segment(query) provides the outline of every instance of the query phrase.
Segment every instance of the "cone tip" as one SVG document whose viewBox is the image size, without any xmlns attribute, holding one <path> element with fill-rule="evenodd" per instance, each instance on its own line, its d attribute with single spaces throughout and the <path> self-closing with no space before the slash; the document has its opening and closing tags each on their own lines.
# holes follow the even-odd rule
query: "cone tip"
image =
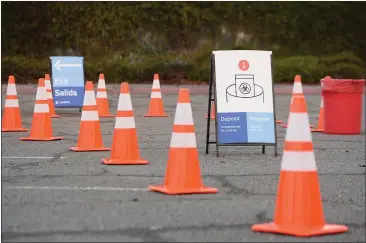
<svg viewBox="0 0 366 243">
<path fill-rule="evenodd" d="M 94 87 L 93 89 L 93 82 L 91 81 L 86 81 L 85 88 L 85 90 L 92 91 L 93 91 Z"/>
<path fill-rule="evenodd" d="M 104 79 L 104 74 L 102 73 L 99 74 L 99 79 Z"/>
<path fill-rule="evenodd" d="M 45 79 L 43 78 L 39 78 L 38 85 L 38 87 L 45 87 Z"/>
<path fill-rule="evenodd" d="M 45 80 L 50 80 L 50 75 L 46 73 L 45 76 Z"/>
<path fill-rule="evenodd" d="M 12 75 L 10 75 L 8 79 L 8 83 L 13 83 L 14 85 L 15 81 L 15 77 Z"/>
<path fill-rule="evenodd" d="M 128 82 L 122 82 L 120 86 L 120 93 L 127 93 L 128 95 L 129 91 L 129 87 Z"/>
<path fill-rule="evenodd" d="M 293 81 L 297 82 L 301 82 L 301 76 L 300 75 L 296 75 L 295 78 L 295 80 Z"/>
<path fill-rule="evenodd" d="M 189 89 L 185 88 L 182 88 L 180 89 L 179 90 L 178 103 L 190 103 L 190 98 Z"/>
<path fill-rule="evenodd" d="M 159 80 L 159 74 L 155 73 L 154 76 L 154 80 Z"/>
</svg>

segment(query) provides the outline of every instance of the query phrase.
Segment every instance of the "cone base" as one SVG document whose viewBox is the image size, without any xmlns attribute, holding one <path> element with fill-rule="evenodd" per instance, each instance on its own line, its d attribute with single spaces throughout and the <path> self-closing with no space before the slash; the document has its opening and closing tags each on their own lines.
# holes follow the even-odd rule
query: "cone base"
<svg viewBox="0 0 366 243">
<path fill-rule="evenodd" d="M 109 151 L 112 149 L 104 147 L 99 148 L 95 148 L 89 149 L 77 147 L 70 147 L 69 150 L 76 152 L 88 152 L 103 151 Z"/>
<path fill-rule="evenodd" d="M 218 192 L 218 190 L 217 188 L 207 187 L 205 186 L 197 188 L 184 188 L 170 189 L 166 187 L 163 185 L 153 185 L 148 187 L 150 190 L 158 192 L 165 194 L 171 195 L 184 194 L 213 194 Z"/>
<path fill-rule="evenodd" d="M 281 124 L 281 127 L 286 128 L 288 127 L 288 124 Z M 312 128 L 316 127 L 313 125 L 308 126 L 311 128 Z"/>
<path fill-rule="evenodd" d="M 282 227 L 277 225 L 272 222 L 271 223 L 257 224 L 252 226 L 252 231 L 264 232 L 267 233 L 274 233 L 290 235 L 302 237 L 319 236 L 317 235 L 333 234 L 342 233 L 348 231 L 347 227 L 343 225 L 330 224 L 326 224 L 321 227 L 306 228 L 302 228 L 294 226 Z"/>
<path fill-rule="evenodd" d="M 49 116 L 52 118 L 60 118 L 60 115 L 56 114 L 53 114 Z"/>
<path fill-rule="evenodd" d="M 10 128 L 2 128 L 2 130 L 0 131 L 5 132 L 27 132 L 28 130 L 29 129 L 23 128 L 12 128 L 14 129 Z"/>
<path fill-rule="evenodd" d="M 324 129 L 321 129 L 315 128 L 310 130 L 313 132 L 324 132 Z"/>
<path fill-rule="evenodd" d="M 147 113 L 149 114 L 145 114 L 144 117 L 167 117 L 170 115 L 164 114 L 166 113 L 160 114 L 155 114 Z"/>
<path fill-rule="evenodd" d="M 141 158 L 138 160 L 129 160 L 117 159 L 105 158 L 107 159 L 102 159 L 102 164 L 109 165 L 146 165 L 150 163 L 146 160 L 142 158 Z"/>
<path fill-rule="evenodd" d="M 61 140 L 64 138 L 62 137 L 56 137 L 42 138 L 28 137 L 24 137 L 19 139 L 22 141 L 48 141 Z"/>
</svg>

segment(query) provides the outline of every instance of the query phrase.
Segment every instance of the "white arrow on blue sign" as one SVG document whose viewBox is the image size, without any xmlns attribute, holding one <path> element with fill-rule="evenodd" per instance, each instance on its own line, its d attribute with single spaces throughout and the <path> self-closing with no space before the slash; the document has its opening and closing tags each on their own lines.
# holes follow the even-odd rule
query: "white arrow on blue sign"
<svg viewBox="0 0 366 243">
<path fill-rule="evenodd" d="M 57 60 L 54 66 L 56 69 L 60 71 L 61 69 L 61 67 L 80 67 L 83 66 L 79 63 L 80 64 L 63 64 L 62 65 L 61 60 Z"/>
</svg>

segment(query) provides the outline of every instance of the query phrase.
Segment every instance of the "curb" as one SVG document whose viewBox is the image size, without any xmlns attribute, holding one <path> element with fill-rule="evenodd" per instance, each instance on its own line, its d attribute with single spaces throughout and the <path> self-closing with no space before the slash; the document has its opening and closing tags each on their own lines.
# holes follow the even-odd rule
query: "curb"
<svg viewBox="0 0 366 243">
<path fill-rule="evenodd" d="M 208 94 L 209 89 L 208 85 L 161 85 L 161 89 L 162 93 L 169 94 L 177 94 L 180 88 L 188 88 L 191 94 L 195 94 L 199 95 Z M 130 94 L 151 94 L 151 85 L 130 84 Z M 17 84 L 17 92 L 25 94 L 35 94 L 37 89 L 36 85 L 25 85 Z M 274 85 L 274 93 L 281 95 L 288 94 L 292 94 L 292 85 Z M 320 94 L 320 86 L 316 86 L 312 85 L 311 86 L 303 85 L 303 94 Z M 119 85 L 112 84 L 114 85 L 107 85 L 108 93 L 113 94 L 119 94 Z M 2 85 L 2 90 L 6 92 L 6 85 Z"/>
</svg>

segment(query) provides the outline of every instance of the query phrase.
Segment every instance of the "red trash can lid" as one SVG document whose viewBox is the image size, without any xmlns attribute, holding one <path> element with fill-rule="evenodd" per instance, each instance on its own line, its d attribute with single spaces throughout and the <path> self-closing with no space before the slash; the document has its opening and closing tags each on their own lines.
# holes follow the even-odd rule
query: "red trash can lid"
<svg viewBox="0 0 366 243">
<path fill-rule="evenodd" d="M 364 92 L 365 84 L 365 79 L 333 79 L 329 76 L 326 77 L 322 79 L 321 80 L 322 88 L 322 92 L 327 93 L 362 93 Z"/>
</svg>

